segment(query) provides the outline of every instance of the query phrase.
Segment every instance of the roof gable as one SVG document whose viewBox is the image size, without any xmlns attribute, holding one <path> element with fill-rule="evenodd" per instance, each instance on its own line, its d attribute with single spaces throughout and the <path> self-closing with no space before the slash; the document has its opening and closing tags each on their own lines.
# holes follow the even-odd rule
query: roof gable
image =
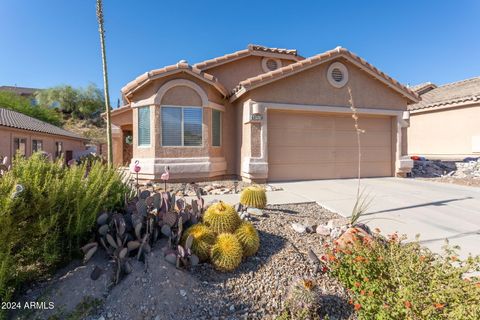
<svg viewBox="0 0 480 320">
<path fill-rule="evenodd" d="M 206 70 L 223 64 L 232 62 L 245 57 L 253 55 L 260 56 L 278 58 L 286 59 L 290 60 L 297 61 L 304 59 L 303 57 L 299 55 L 296 49 L 292 49 L 272 48 L 259 45 L 250 44 L 247 48 L 242 50 L 211 59 L 200 62 L 194 65 L 194 67 L 202 70 Z"/>
<path fill-rule="evenodd" d="M 418 102 L 419 98 L 416 93 L 381 71 L 363 59 L 344 48 L 338 47 L 326 52 L 297 62 L 281 68 L 241 81 L 238 86 L 233 89 L 230 94 L 230 101 L 232 102 L 245 93 L 253 89 L 284 78 L 311 68 L 323 63 L 342 57 L 346 59 L 350 62 L 371 75 L 378 80 L 407 98 L 410 102 Z"/>
<path fill-rule="evenodd" d="M 130 82 L 125 86 L 121 90 L 123 94 L 128 100 L 134 92 L 155 80 L 161 78 L 174 74 L 179 73 L 186 73 L 191 75 L 211 85 L 217 89 L 223 96 L 227 96 L 228 92 L 216 77 L 204 72 L 197 68 L 188 64 L 187 62 L 181 61 L 174 65 L 167 66 L 163 68 L 150 71 L 143 74 L 138 77 L 134 80 Z"/>
</svg>

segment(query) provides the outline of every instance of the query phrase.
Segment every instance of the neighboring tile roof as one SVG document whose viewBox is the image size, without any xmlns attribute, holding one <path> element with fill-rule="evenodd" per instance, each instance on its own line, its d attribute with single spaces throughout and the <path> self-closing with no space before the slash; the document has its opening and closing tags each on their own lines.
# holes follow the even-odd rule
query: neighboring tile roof
<svg viewBox="0 0 480 320">
<path fill-rule="evenodd" d="M 242 50 L 211 59 L 195 64 L 194 67 L 201 69 L 205 69 L 209 68 L 228 62 L 252 55 L 258 53 L 262 55 L 266 54 L 267 55 L 271 54 L 282 55 L 284 59 L 299 60 L 304 59 L 303 57 L 298 55 L 297 49 L 290 49 L 272 48 L 259 45 L 250 44 L 247 48 Z"/>
<path fill-rule="evenodd" d="M 53 125 L 31 117 L 21 113 L 4 108 L 0 108 L 0 127 L 2 126 L 44 133 L 63 136 L 77 139 L 88 140 L 88 139 L 74 133 Z"/>
<path fill-rule="evenodd" d="M 418 94 L 421 95 L 426 92 L 436 88 L 438 87 L 433 83 L 431 82 L 426 82 L 417 85 L 411 86 L 410 89 L 414 91 Z"/>
<path fill-rule="evenodd" d="M 413 102 L 417 102 L 419 100 L 418 96 L 414 91 L 403 85 L 378 69 L 363 59 L 344 48 L 338 47 L 334 49 L 291 64 L 273 71 L 261 74 L 257 76 L 249 78 L 240 82 L 238 86 L 234 88 L 230 94 L 232 102 L 234 100 L 245 92 L 249 90 L 282 78 L 291 75 L 308 68 L 312 67 L 339 57 L 344 57 L 361 68 L 371 73 L 386 84 L 402 94 Z"/>
<path fill-rule="evenodd" d="M 6 91 L 15 93 L 21 95 L 28 95 L 26 96 L 32 95 L 36 92 L 41 90 L 42 89 L 32 88 L 23 87 L 11 86 L 0 86 L 0 91 Z"/>
<path fill-rule="evenodd" d="M 420 95 L 422 100 L 415 104 L 409 106 L 409 110 L 417 110 L 429 108 L 455 106 L 473 103 L 477 102 L 480 103 L 480 77 L 477 77 L 443 85 L 435 88 Z"/>
<path fill-rule="evenodd" d="M 134 80 L 130 82 L 120 90 L 124 93 L 126 97 L 134 91 L 155 79 L 176 73 L 183 72 L 190 74 L 212 85 L 221 93 L 225 96 L 227 96 L 228 92 L 223 86 L 217 79 L 217 78 L 209 74 L 204 72 L 197 68 L 188 64 L 186 61 L 183 60 L 174 65 L 167 66 L 163 68 L 158 69 L 147 72 L 141 75 Z"/>
</svg>

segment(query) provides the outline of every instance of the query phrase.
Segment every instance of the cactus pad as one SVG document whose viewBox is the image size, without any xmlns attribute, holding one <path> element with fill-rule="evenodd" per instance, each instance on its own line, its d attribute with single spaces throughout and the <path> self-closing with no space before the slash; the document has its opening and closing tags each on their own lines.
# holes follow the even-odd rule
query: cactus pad
<svg viewBox="0 0 480 320">
<path fill-rule="evenodd" d="M 260 244 L 260 240 L 259 235 L 252 223 L 245 221 L 239 227 L 235 232 L 235 235 L 242 245 L 244 257 L 252 256 L 258 251 Z"/>
<path fill-rule="evenodd" d="M 241 220 L 238 214 L 235 210 L 234 207 L 221 201 L 210 206 L 205 213 L 203 218 L 203 222 L 214 232 L 218 234 L 227 232 L 232 233 L 237 229 L 241 222 Z"/>
<path fill-rule="evenodd" d="M 237 238 L 233 234 L 227 233 L 221 233 L 217 238 L 211 250 L 211 256 L 210 254 L 211 261 L 215 268 L 221 271 L 232 271 L 239 266 L 242 260 L 243 249 L 241 244 Z"/>
<path fill-rule="evenodd" d="M 184 246 L 189 235 L 192 235 L 193 239 L 192 246 L 192 251 L 199 257 L 201 261 L 205 261 L 209 259 L 210 250 L 215 241 L 216 235 L 205 225 L 200 223 L 194 225 L 187 229 L 184 233 L 181 242 Z"/>
<path fill-rule="evenodd" d="M 246 206 L 251 207 L 262 209 L 265 208 L 265 207 L 267 203 L 267 199 L 265 190 L 260 186 L 251 186 L 244 188 L 241 194 L 240 201 L 241 204 Z"/>
</svg>

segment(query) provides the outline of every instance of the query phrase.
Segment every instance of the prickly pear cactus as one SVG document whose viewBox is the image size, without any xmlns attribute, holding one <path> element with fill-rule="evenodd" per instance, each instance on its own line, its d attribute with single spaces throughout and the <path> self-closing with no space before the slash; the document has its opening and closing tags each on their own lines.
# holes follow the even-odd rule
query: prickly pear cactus
<svg viewBox="0 0 480 320">
<path fill-rule="evenodd" d="M 214 232 L 218 234 L 227 232 L 232 233 L 237 229 L 241 222 L 241 220 L 238 214 L 235 210 L 234 207 L 221 201 L 210 206 L 205 213 L 203 218 L 203 222 Z"/>
<path fill-rule="evenodd" d="M 260 241 L 259 234 L 251 222 L 244 221 L 235 232 L 235 235 L 242 245 L 244 257 L 253 256 L 258 250 L 260 245 Z"/>
<path fill-rule="evenodd" d="M 265 208 L 265 207 L 267 203 L 267 199 L 265 189 L 260 186 L 250 186 L 243 189 L 243 190 L 240 197 L 240 203 L 245 206 L 250 207 L 258 208 L 261 209 Z"/>
<path fill-rule="evenodd" d="M 240 242 L 233 234 L 227 233 L 219 234 L 212 248 L 210 257 L 211 261 L 215 268 L 221 271 L 232 271 L 237 268 L 240 264 L 242 260 L 243 250 L 242 246 Z"/>
<path fill-rule="evenodd" d="M 216 236 L 214 232 L 209 229 L 206 225 L 200 223 L 192 226 L 186 230 L 182 237 L 181 244 L 184 245 L 189 236 L 192 236 L 193 240 L 191 248 L 194 253 L 199 257 L 201 261 L 205 261 L 209 259 L 210 250 L 215 241 Z"/>
</svg>

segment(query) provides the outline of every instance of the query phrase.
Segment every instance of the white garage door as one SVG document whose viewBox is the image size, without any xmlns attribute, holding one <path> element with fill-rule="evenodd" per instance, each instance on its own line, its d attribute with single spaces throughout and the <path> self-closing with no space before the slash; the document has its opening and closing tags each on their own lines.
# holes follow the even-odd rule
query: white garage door
<svg viewBox="0 0 480 320">
<path fill-rule="evenodd" d="M 304 113 L 280 111 L 268 111 L 268 157 L 269 167 L 268 175 L 270 181 L 299 180 L 341 178 L 351 178 L 357 176 L 357 145 L 353 119 L 350 114 L 334 114 Z M 361 128 L 367 131 L 361 135 L 362 153 L 362 177 L 392 176 L 392 122 L 390 117 L 377 117 L 360 115 L 359 123 Z"/>
</svg>

